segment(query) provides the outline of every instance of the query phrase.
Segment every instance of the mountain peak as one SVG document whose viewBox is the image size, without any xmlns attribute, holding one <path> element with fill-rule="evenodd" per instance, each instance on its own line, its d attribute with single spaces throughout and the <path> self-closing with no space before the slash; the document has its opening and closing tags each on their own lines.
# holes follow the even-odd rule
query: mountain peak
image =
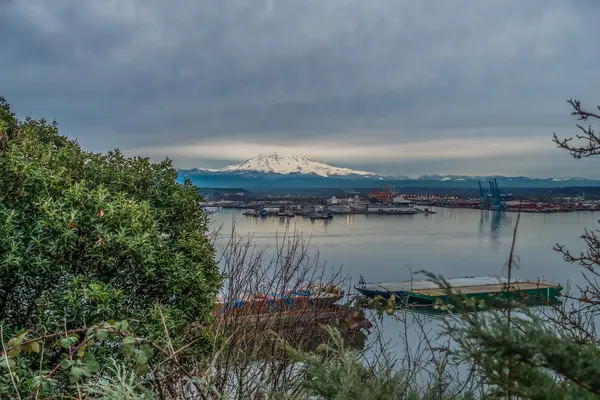
<svg viewBox="0 0 600 400">
<path fill-rule="evenodd" d="M 260 154 L 257 156 L 249 160 L 256 159 L 268 159 L 279 160 L 283 159 L 298 160 L 310 160 L 309 158 L 300 154 L 295 153 L 291 154 L 285 154 L 277 152 L 270 152 L 272 153 L 264 154 Z"/>
<path fill-rule="evenodd" d="M 375 177 L 374 173 L 343 168 L 333 166 L 320 162 L 315 161 L 303 155 L 295 153 L 288 155 L 276 152 L 264 153 L 237 164 L 221 168 L 218 172 L 257 172 L 266 173 L 289 174 L 293 173 L 300 174 L 312 174 L 324 177 L 333 176 L 339 176 L 358 175 L 368 177 Z"/>
</svg>

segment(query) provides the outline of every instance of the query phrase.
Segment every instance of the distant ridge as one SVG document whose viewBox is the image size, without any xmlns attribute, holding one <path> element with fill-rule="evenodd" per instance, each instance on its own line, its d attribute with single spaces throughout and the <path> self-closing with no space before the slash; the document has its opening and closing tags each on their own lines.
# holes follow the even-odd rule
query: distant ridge
<svg viewBox="0 0 600 400">
<path fill-rule="evenodd" d="M 280 186 L 285 187 L 313 187 L 374 188 L 389 184 L 397 187 L 450 188 L 478 188 L 478 181 L 487 185 L 488 180 L 497 179 L 501 188 L 539 188 L 600 186 L 600 180 L 572 177 L 537 178 L 522 176 L 511 177 L 498 175 L 492 176 L 444 175 L 424 175 L 415 179 L 404 176 L 384 176 L 371 172 L 334 166 L 313 160 L 308 157 L 298 154 L 285 155 L 275 152 L 256 156 L 245 161 L 218 169 L 201 169 L 179 170 L 180 180 L 187 176 L 197 185 L 207 187 L 233 187 L 248 188 Z"/>
<path fill-rule="evenodd" d="M 472 180 L 486 181 L 496 179 L 506 181 L 520 180 L 529 181 L 541 181 L 564 182 L 577 182 L 581 183 L 598 181 L 597 180 L 575 177 L 569 177 L 537 178 L 523 176 L 513 177 L 509 177 L 500 175 L 484 176 L 449 175 L 441 175 L 434 174 L 430 175 L 424 175 L 416 179 L 418 180 L 425 181 L 467 181 Z"/>
</svg>

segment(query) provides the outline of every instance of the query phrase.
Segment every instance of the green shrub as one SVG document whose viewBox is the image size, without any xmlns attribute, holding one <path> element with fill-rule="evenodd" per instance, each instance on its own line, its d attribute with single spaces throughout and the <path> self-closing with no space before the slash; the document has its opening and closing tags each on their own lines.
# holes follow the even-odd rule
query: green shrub
<svg viewBox="0 0 600 400">
<path fill-rule="evenodd" d="M 3 343 L 26 328 L 28 339 L 53 333 L 88 327 L 113 319 L 124 320 L 140 335 L 158 342 L 182 345 L 195 341 L 194 349 L 202 349 L 203 326 L 212 322 L 215 297 L 221 282 L 211 243 L 207 236 L 207 218 L 201 207 L 202 198 L 188 180 L 183 185 L 176 183 L 177 173 L 168 159 L 155 164 L 146 158 L 128 158 L 117 150 L 100 155 L 82 150 L 77 142 L 59 134 L 57 124 L 28 118 L 23 121 L 17 119 L 4 99 L 0 98 L 0 319 L 4 332 Z M 25 369 L 48 370 L 60 361 L 61 353 L 47 348 L 41 363 L 37 352 L 21 351 L 17 365 Z M 88 350 L 96 352 L 111 352 L 96 345 Z M 86 335 L 78 335 L 72 348 L 85 339 Z"/>
</svg>

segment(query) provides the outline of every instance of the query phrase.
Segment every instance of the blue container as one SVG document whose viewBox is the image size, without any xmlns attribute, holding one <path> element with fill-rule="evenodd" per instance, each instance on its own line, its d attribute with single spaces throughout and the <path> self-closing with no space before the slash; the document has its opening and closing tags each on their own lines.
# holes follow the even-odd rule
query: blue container
<svg viewBox="0 0 600 400">
<path fill-rule="evenodd" d="M 311 293 L 310 291 L 298 291 L 290 293 L 292 294 L 290 295 L 294 296 L 303 296 L 310 297 Z"/>
<path fill-rule="evenodd" d="M 245 305 L 245 301 L 244 301 L 240 299 L 236 299 L 233 303 L 233 308 L 241 308 Z"/>
</svg>

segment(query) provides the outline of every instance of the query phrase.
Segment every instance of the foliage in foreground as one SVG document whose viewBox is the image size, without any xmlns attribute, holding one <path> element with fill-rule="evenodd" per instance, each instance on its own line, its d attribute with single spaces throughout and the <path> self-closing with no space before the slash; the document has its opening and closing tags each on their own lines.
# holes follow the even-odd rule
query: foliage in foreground
<svg viewBox="0 0 600 400">
<path fill-rule="evenodd" d="M 69 376 L 59 367 L 66 356 L 82 361 L 86 357 L 118 356 L 119 352 L 74 330 L 87 328 L 115 318 L 126 321 L 141 335 L 158 342 L 165 341 L 164 332 L 169 331 L 169 341 L 177 345 L 195 342 L 194 351 L 202 350 L 203 325 L 210 324 L 214 314 L 214 299 L 221 283 L 212 245 L 207 235 L 207 218 L 201 207 L 201 196 L 189 181 L 182 185 L 176 183 L 177 173 L 168 159 L 156 164 L 145 158 L 128 158 L 118 151 L 98 155 L 82 150 L 76 142 L 59 134 L 57 124 L 34 119 L 18 120 L 4 99 L 0 98 L 0 319 L 3 342 L 10 339 L 16 342 L 63 332 L 62 339 L 74 341 L 67 348 L 77 351 L 67 355 L 53 347 L 40 347 L 45 341 L 36 341 L 10 354 L 2 354 L 0 393 L 6 393 L 5 385 L 25 388 L 28 379 L 9 379 L 7 367 L 16 363 L 22 370 L 40 371 L 41 375 L 30 376 L 39 387 L 51 373 L 58 386 L 69 386 Z"/>
<path fill-rule="evenodd" d="M 212 248 L 206 236 L 206 218 L 200 208 L 200 196 L 188 182 L 182 186 L 175 184 L 176 173 L 168 161 L 153 165 L 148 159 L 128 159 L 117 151 L 102 155 L 85 152 L 74 142 L 58 134 L 57 125 L 35 120 L 18 121 L 0 98 L 0 291 L 0 397 L 60 398 L 68 395 L 78 398 L 147 400 L 151 399 L 226 398 L 206 377 L 212 356 L 197 350 L 214 350 L 204 342 L 203 324 L 211 324 L 214 297 L 220 282 Z M 459 346 L 450 353 L 461 362 L 469 362 L 478 381 L 485 385 L 487 398 L 558 399 L 600 399 L 600 352 L 593 322 L 600 305 L 600 289 L 593 278 L 600 263 L 600 242 L 593 231 L 583 235 L 589 250 L 577 256 L 558 246 L 566 261 L 579 264 L 592 276 L 580 296 L 570 299 L 581 308 L 559 308 L 544 317 L 522 310 L 470 313 L 458 306 L 458 324 L 447 322 L 446 332 Z M 434 380 L 426 391 L 416 392 L 405 370 L 393 370 L 390 363 L 367 368 L 358 353 L 346 347 L 338 331 L 329 330 L 330 341 L 313 351 L 300 351 L 285 345 L 293 374 L 282 386 L 279 375 L 263 381 L 250 396 L 285 399 L 468 399 L 474 397 Z M 600 140 L 592 129 L 581 127 L 583 146 L 555 138 L 556 143 L 578 158 L 600 154 Z M 581 120 L 600 116 L 582 110 L 579 102 L 570 101 Z M 215 351 L 237 353 L 240 358 L 247 357 L 243 349 L 226 346 Z M 199 357 L 187 357 L 191 351 Z"/>
<path fill-rule="evenodd" d="M 452 353 L 460 360 L 469 360 L 477 373 L 489 387 L 487 395 L 494 398 L 549 399 L 598 399 L 600 395 L 600 351 L 595 343 L 582 343 L 575 341 L 571 335 L 557 330 L 545 320 L 525 310 L 520 310 L 521 317 L 512 316 L 509 323 L 508 316 L 498 311 L 480 314 L 476 313 L 467 313 L 462 316 L 462 323 L 457 325 L 448 325 L 448 332 L 458 344 L 458 350 Z"/>
<path fill-rule="evenodd" d="M 284 390 L 270 390 L 271 382 L 264 382 L 264 389 L 259 392 L 248 394 L 247 398 L 293 399 L 297 400 L 312 399 L 343 400 L 419 400 L 469 400 L 475 398 L 470 393 L 454 394 L 450 388 L 441 388 L 433 382 L 426 392 L 418 392 L 410 389 L 411 383 L 402 371 L 394 371 L 389 364 L 381 364 L 374 368 L 366 367 L 357 352 L 346 346 L 339 330 L 327 328 L 329 340 L 321 345 L 314 351 L 299 351 L 282 341 L 278 342 L 297 366 L 294 376 Z M 82 393 L 100 397 L 106 400 L 150 400 L 162 398 L 156 390 L 148 386 L 143 377 L 123 364 L 110 359 L 102 379 L 98 379 L 82 385 Z M 193 377 L 189 380 L 180 382 L 181 386 L 196 385 L 194 390 L 180 390 L 189 394 L 179 398 L 206 398 L 226 400 L 228 397 L 218 392 L 200 377 Z"/>
<path fill-rule="evenodd" d="M 152 400 L 156 398 L 155 393 L 143 385 L 139 377 L 135 372 L 128 370 L 125 364 L 109 359 L 110 365 L 105 368 L 105 376 L 101 379 L 83 384 L 82 392 L 95 398 L 99 398 L 105 400 Z"/>
<path fill-rule="evenodd" d="M 411 400 L 423 399 L 428 400 L 473 399 L 471 393 L 461 394 L 454 394 L 451 387 L 440 388 L 439 382 L 430 382 L 427 389 L 420 392 L 411 389 L 413 383 L 402 371 L 397 369 L 390 363 L 384 361 L 373 367 L 367 367 L 356 352 L 346 347 L 340 332 L 334 329 L 327 328 L 330 340 L 320 345 L 315 352 L 299 352 L 287 346 L 287 351 L 300 366 L 297 377 L 290 385 L 291 391 L 303 393 L 298 398 L 310 398 L 340 400 L 344 399 L 353 400 L 367 399 L 374 400 L 402 399 Z"/>
</svg>

